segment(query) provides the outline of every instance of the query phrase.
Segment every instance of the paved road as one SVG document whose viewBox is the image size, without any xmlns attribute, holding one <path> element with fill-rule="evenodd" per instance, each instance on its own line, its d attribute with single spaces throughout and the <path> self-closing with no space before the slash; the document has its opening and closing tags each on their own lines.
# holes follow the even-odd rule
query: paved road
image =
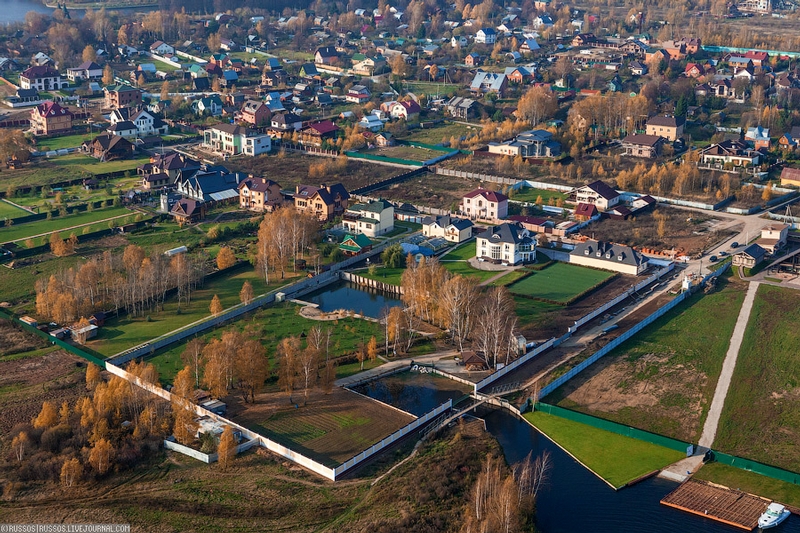
<svg viewBox="0 0 800 533">
<path fill-rule="evenodd" d="M 725 399 L 730 386 L 739 351 L 751 312 L 755 296 L 759 286 L 759 282 L 751 282 L 740 311 L 731 339 L 714 395 L 699 443 L 701 447 L 710 448 L 715 438 Z"/>
</svg>

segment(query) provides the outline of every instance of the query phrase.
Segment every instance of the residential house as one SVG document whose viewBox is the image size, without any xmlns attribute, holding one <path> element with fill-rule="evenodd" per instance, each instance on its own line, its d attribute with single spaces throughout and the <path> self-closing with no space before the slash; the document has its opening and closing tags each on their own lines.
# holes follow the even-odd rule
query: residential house
<svg viewBox="0 0 800 533">
<path fill-rule="evenodd" d="M 111 124 L 106 130 L 106 132 L 115 135 L 130 139 L 138 137 L 138 131 L 135 124 L 129 120 L 123 120 Z"/>
<path fill-rule="evenodd" d="M 188 72 L 191 78 L 196 80 L 197 79 L 207 79 L 208 73 L 204 67 L 204 66 L 194 63 L 187 68 Z"/>
<path fill-rule="evenodd" d="M 366 76 L 370 76 L 382 72 L 386 65 L 386 60 L 383 56 L 379 55 L 374 57 L 367 57 L 360 61 L 354 63 L 351 71 L 355 74 Z"/>
<path fill-rule="evenodd" d="M 786 186 L 800 187 L 800 169 L 796 168 L 784 167 L 782 170 L 780 177 L 780 183 L 781 187 Z"/>
<path fill-rule="evenodd" d="M 12 107 L 24 107 L 36 105 L 43 103 L 39 93 L 36 89 L 26 89 L 18 88 L 15 94 L 6 98 L 6 103 Z"/>
<path fill-rule="evenodd" d="M 315 64 L 320 65 L 338 65 L 340 61 L 340 53 L 332 46 L 325 46 L 317 49 L 315 53 Z"/>
<path fill-rule="evenodd" d="M 227 202 L 238 201 L 239 197 L 238 186 L 247 176 L 240 173 L 231 173 L 223 166 L 206 166 L 199 171 L 193 173 L 190 177 L 180 178 L 176 183 L 176 190 L 184 197 L 204 202 Z"/>
<path fill-rule="evenodd" d="M 496 73 L 479 71 L 475 75 L 470 85 L 470 90 L 474 93 L 479 94 L 492 92 L 496 93 L 501 97 L 503 96 L 508 84 L 508 79 L 505 74 L 500 74 Z"/>
<path fill-rule="evenodd" d="M 203 131 L 203 147 L 223 154 L 234 155 L 244 154 L 254 156 L 269 152 L 271 148 L 271 139 L 269 135 L 258 133 L 245 127 L 232 124 L 219 124 Z"/>
<path fill-rule="evenodd" d="M 162 154 L 157 153 L 150 157 L 150 161 L 138 167 L 136 172 L 140 175 L 162 174 L 167 174 L 170 179 L 170 183 L 174 183 L 182 172 L 191 173 L 200 170 L 201 166 L 200 162 L 186 156 L 177 152 L 170 151 Z"/>
<path fill-rule="evenodd" d="M 748 128 L 743 139 L 752 144 L 756 150 L 763 149 L 769 150 L 771 147 L 771 141 L 768 128 L 764 128 L 760 126 Z"/>
<path fill-rule="evenodd" d="M 451 39 L 451 47 L 454 48 L 459 48 L 467 46 L 468 42 L 467 38 L 463 36 L 453 36 Z"/>
<path fill-rule="evenodd" d="M 572 42 L 572 47 L 579 47 L 588 46 L 596 42 L 597 40 L 596 36 L 592 33 L 579 33 L 573 37 Z"/>
<path fill-rule="evenodd" d="M 614 243 L 592 240 L 591 239 L 582 243 L 578 243 L 570 253 L 568 262 L 576 264 L 605 270 L 609 270 L 631 275 L 639 275 L 645 272 L 649 266 L 648 259 L 629 246 Z"/>
<path fill-rule="evenodd" d="M 783 249 L 788 244 L 788 231 L 790 226 L 786 224 L 773 223 L 762 228 L 761 233 L 761 237 L 755 242 L 768 253 L 774 255 L 779 250 Z"/>
<path fill-rule="evenodd" d="M 389 115 L 394 119 L 403 119 L 407 121 L 411 121 L 418 120 L 421 109 L 420 105 L 415 100 L 408 100 L 401 102 L 396 102 L 391 105 L 389 109 Z"/>
<path fill-rule="evenodd" d="M 504 73 L 510 83 L 519 84 L 523 84 L 533 80 L 534 76 L 532 71 L 528 70 L 528 68 L 519 66 L 521 67 L 506 67 L 506 68 Z"/>
<path fill-rule="evenodd" d="M 310 79 L 316 78 L 320 75 L 315 65 L 311 63 L 306 63 L 301 66 L 299 70 L 299 76 L 303 78 Z"/>
<path fill-rule="evenodd" d="M 237 83 L 239 79 L 238 75 L 235 71 L 231 70 L 224 70 L 220 79 L 220 84 L 224 87 L 229 87 Z"/>
<path fill-rule="evenodd" d="M 249 177 L 240 183 L 238 187 L 239 193 L 239 202 L 240 208 L 260 212 L 270 212 L 281 205 L 284 200 L 279 184 L 269 179 L 254 177 Z"/>
<path fill-rule="evenodd" d="M 683 117 L 679 117 L 663 115 L 650 117 L 646 124 L 646 135 L 652 135 L 659 136 L 671 141 L 675 141 L 683 137 L 685 120 Z"/>
<path fill-rule="evenodd" d="M 193 102 L 192 106 L 196 114 L 203 115 L 218 116 L 222 114 L 223 110 L 223 102 L 218 94 L 211 94 L 213 95 L 203 97 Z"/>
<path fill-rule="evenodd" d="M 586 185 L 573 189 L 570 193 L 570 199 L 576 203 L 583 203 L 595 205 L 601 211 L 605 211 L 610 209 L 620 202 L 620 195 L 616 190 L 599 180 Z"/>
<path fill-rule="evenodd" d="M 574 214 L 575 219 L 579 221 L 584 221 L 591 220 L 599 214 L 598 210 L 596 206 L 592 204 L 582 203 L 578 203 L 575 209 Z"/>
<path fill-rule="evenodd" d="M 268 71 L 275 71 L 280 70 L 283 68 L 278 58 L 271 57 L 269 58 L 265 58 L 265 69 Z"/>
<path fill-rule="evenodd" d="M 448 115 L 455 118 L 467 119 L 476 117 L 479 112 L 479 105 L 474 99 L 455 96 L 454 95 L 445 105 Z"/>
<path fill-rule="evenodd" d="M 205 218 L 206 207 L 204 202 L 186 198 L 182 198 L 175 203 L 170 211 L 170 215 L 172 215 L 177 223 L 182 226 L 187 224 L 196 222 Z"/>
<path fill-rule="evenodd" d="M 244 104 L 241 109 L 241 120 L 253 126 L 262 126 L 269 123 L 272 114 L 268 106 L 264 103 L 260 101 L 248 100 Z"/>
<path fill-rule="evenodd" d="M 392 134 L 388 132 L 382 132 L 375 135 L 374 140 L 376 146 L 381 147 L 395 146 L 395 140 Z"/>
<path fill-rule="evenodd" d="M 642 76 L 647 74 L 649 70 L 646 65 L 638 61 L 633 61 L 629 64 L 629 68 L 633 76 Z"/>
<path fill-rule="evenodd" d="M 621 92 L 624 87 L 621 79 L 619 75 L 615 75 L 607 84 L 608 92 Z"/>
<path fill-rule="evenodd" d="M 158 173 L 154 174 L 147 174 L 142 177 L 141 184 L 144 190 L 156 190 L 161 189 L 170 185 L 170 176 L 165 173 Z"/>
<path fill-rule="evenodd" d="M 479 188 L 464 195 L 459 206 L 459 211 L 467 216 L 471 219 L 479 219 L 496 220 L 505 218 L 508 214 L 508 197 L 499 192 Z"/>
<path fill-rule="evenodd" d="M 221 38 L 220 41 L 220 49 L 231 52 L 236 52 L 239 48 L 238 44 L 232 40 L 227 38 Z"/>
<path fill-rule="evenodd" d="M 752 269 L 758 266 L 766 257 L 766 251 L 758 244 L 754 243 L 741 250 L 733 254 L 732 263 L 735 266 Z"/>
<path fill-rule="evenodd" d="M 438 216 L 430 216 L 423 219 L 422 226 L 423 236 L 430 238 L 443 238 L 449 242 L 458 243 L 463 242 L 471 238 L 472 234 L 473 223 L 468 219 L 460 218 L 447 215 L 442 215 Z"/>
<path fill-rule="evenodd" d="M 67 132 L 72 129 L 74 115 L 68 109 L 53 101 L 47 101 L 30 110 L 30 128 L 34 135 L 50 135 Z"/>
<path fill-rule="evenodd" d="M 108 161 L 128 158 L 132 156 L 134 151 L 134 145 L 129 141 L 121 136 L 108 133 L 103 133 L 95 137 L 91 140 L 85 141 L 82 146 L 82 150 L 100 161 Z"/>
<path fill-rule="evenodd" d="M 540 46 L 534 38 L 527 38 L 522 41 L 519 47 L 519 52 L 525 55 L 530 55 L 537 52 L 541 50 Z"/>
<path fill-rule="evenodd" d="M 476 255 L 479 261 L 487 261 L 498 264 L 511 265 L 534 262 L 536 257 L 536 243 L 532 233 L 520 223 L 512 222 L 507 222 L 497 226 L 491 227 L 476 237 Z"/>
<path fill-rule="evenodd" d="M 544 158 L 557 157 L 561 152 L 561 145 L 557 141 L 553 140 L 553 134 L 546 130 L 535 129 L 519 133 L 514 139 L 500 143 L 492 142 L 488 144 L 488 152 L 514 157 L 519 155 L 525 158 Z"/>
<path fill-rule="evenodd" d="M 382 121 L 379 116 L 373 113 L 371 113 L 363 116 L 359 122 L 359 126 L 363 128 L 372 132 L 377 132 L 383 129 L 384 125 Z"/>
<path fill-rule="evenodd" d="M 299 131 L 302 127 L 302 119 L 297 115 L 288 111 L 287 113 L 281 113 L 272 115 L 271 124 L 271 128 L 283 131 Z"/>
<path fill-rule="evenodd" d="M 22 72 L 19 78 L 21 89 L 35 89 L 39 91 L 44 91 L 57 90 L 69 87 L 69 82 L 61 76 L 61 74 L 49 65 L 44 65 L 30 67 Z"/>
<path fill-rule="evenodd" d="M 720 143 L 712 145 L 700 151 L 700 163 L 705 166 L 717 168 L 730 167 L 749 167 L 759 164 L 761 159 L 761 154 L 757 151 L 751 149 L 746 143 L 736 140 L 727 140 Z"/>
<path fill-rule="evenodd" d="M 352 235 L 347 233 L 343 239 L 342 243 L 339 244 L 339 249 L 343 251 L 345 255 L 351 256 L 371 250 L 372 242 L 369 237 L 362 233 Z"/>
<path fill-rule="evenodd" d="M 753 63 L 751 59 L 745 57 L 737 56 L 730 56 L 728 60 L 728 65 L 731 69 L 735 75 L 741 71 L 746 70 L 753 72 Z"/>
<path fill-rule="evenodd" d="M 481 62 L 481 56 L 476 53 L 471 53 L 466 56 L 465 61 L 465 65 L 471 67 L 475 67 L 480 66 Z"/>
<path fill-rule="evenodd" d="M 321 146 L 323 142 L 330 139 L 334 139 L 339 128 L 329 120 L 322 120 L 324 121 L 315 122 L 310 124 L 301 130 L 301 142 L 304 144 L 310 144 L 316 146 Z"/>
<path fill-rule="evenodd" d="M 156 54 L 163 56 L 171 55 L 175 53 L 175 48 L 172 46 L 160 40 L 153 43 L 149 48 L 150 52 Z"/>
<path fill-rule="evenodd" d="M 128 138 L 135 137 L 158 136 L 168 134 L 169 130 L 168 125 L 150 111 L 133 108 L 116 108 L 109 114 L 111 125 L 106 131 Z"/>
<path fill-rule="evenodd" d="M 70 82 L 77 83 L 86 80 L 98 80 L 102 79 L 103 73 L 103 69 L 93 61 L 87 61 L 74 68 L 67 68 L 67 78 Z"/>
<path fill-rule="evenodd" d="M 705 70 L 702 64 L 695 63 L 689 62 L 686 66 L 684 70 L 684 75 L 695 79 L 705 75 Z"/>
<path fill-rule="evenodd" d="M 534 29 L 539 30 L 543 30 L 554 26 L 554 21 L 552 17 L 547 14 L 543 14 L 534 18 L 531 23 Z"/>
<path fill-rule="evenodd" d="M 653 158 L 657 157 L 660 153 L 664 142 L 664 138 L 657 135 L 633 134 L 625 137 L 622 141 L 622 146 L 625 151 L 625 155 L 638 157 Z"/>
<path fill-rule="evenodd" d="M 339 183 L 329 186 L 323 185 L 318 187 L 303 185 L 297 185 L 294 197 L 295 208 L 300 212 L 306 212 L 312 214 L 322 221 L 329 221 L 334 219 L 335 217 L 343 215 L 348 206 L 348 202 L 350 195 L 341 183 Z"/>
<path fill-rule="evenodd" d="M 781 148 L 785 150 L 792 151 L 798 148 L 798 140 L 793 137 L 790 132 L 788 132 L 779 138 L 778 143 Z"/>
<path fill-rule="evenodd" d="M 126 85 L 112 85 L 104 88 L 105 98 L 105 108 L 112 109 L 116 109 L 122 107 L 134 107 L 142 104 L 142 91 L 136 88 Z"/>
<path fill-rule="evenodd" d="M 345 96 L 345 100 L 352 103 L 363 104 L 367 103 L 370 100 L 371 94 L 368 88 L 363 85 L 354 85 L 350 88 Z"/>
<path fill-rule="evenodd" d="M 382 199 L 361 202 L 348 206 L 342 217 L 342 223 L 345 230 L 352 234 L 362 233 L 370 237 L 376 237 L 391 232 L 394 228 L 394 205 Z"/>
<path fill-rule="evenodd" d="M 495 43 L 496 39 L 496 31 L 492 28 L 482 28 L 476 33 L 475 38 L 475 42 L 478 44 L 484 44 L 491 45 Z"/>
</svg>

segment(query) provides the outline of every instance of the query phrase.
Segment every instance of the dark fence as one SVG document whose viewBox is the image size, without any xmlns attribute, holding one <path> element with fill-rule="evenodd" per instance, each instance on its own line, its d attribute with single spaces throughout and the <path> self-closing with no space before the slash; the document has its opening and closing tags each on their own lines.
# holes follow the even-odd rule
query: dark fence
<svg viewBox="0 0 800 533">
<path fill-rule="evenodd" d="M 421 167 L 375 183 L 351 191 L 352 194 L 359 195 L 365 195 L 371 192 L 382 189 L 407 180 L 416 176 L 417 176 L 430 171 L 425 167 Z"/>
</svg>

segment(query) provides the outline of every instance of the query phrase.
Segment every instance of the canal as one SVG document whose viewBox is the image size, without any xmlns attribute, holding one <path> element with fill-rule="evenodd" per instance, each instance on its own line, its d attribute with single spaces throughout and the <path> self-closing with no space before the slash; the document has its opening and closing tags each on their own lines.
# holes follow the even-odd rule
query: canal
<svg viewBox="0 0 800 533">
<path fill-rule="evenodd" d="M 302 300 L 318 304 L 321 311 L 326 312 L 332 312 L 343 309 L 355 312 L 371 318 L 378 318 L 385 307 L 401 306 L 401 301 L 397 298 L 384 292 L 362 287 L 347 281 L 338 281 L 317 290 L 303 297 Z"/>
</svg>

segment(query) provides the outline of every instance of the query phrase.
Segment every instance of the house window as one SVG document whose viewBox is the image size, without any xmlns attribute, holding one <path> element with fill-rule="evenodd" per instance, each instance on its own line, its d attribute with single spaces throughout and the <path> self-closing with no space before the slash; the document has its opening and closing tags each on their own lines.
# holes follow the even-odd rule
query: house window
<svg viewBox="0 0 800 533">
<path fill-rule="evenodd" d="M 491 258 L 497 260 L 499 260 L 501 255 L 501 251 L 499 246 L 492 246 L 491 251 Z"/>
</svg>

